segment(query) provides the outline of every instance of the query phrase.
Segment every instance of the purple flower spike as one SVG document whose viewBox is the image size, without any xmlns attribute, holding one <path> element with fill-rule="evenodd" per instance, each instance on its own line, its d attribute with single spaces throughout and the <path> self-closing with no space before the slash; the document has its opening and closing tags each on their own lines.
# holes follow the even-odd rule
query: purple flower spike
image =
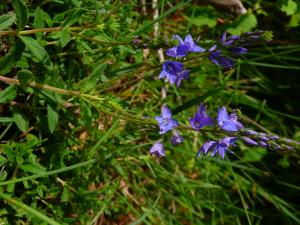
<svg viewBox="0 0 300 225">
<path fill-rule="evenodd" d="M 205 49 L 201 47 L 196 45 L 193 40 L 191 35 L 190 34 L 185 37 L 184 41 L 182 40 L 180 36 L 176 35 L 173 36 L 173 39 L 177 39 L 179 41 L 179 45 L 176 46 L 167 50 L 166 53 L 168 56 L 175 57 L 182 57 L 186 56 L 188 52 L 204 52 L 205 50 Z"/>
<path fill-rule="evenodd" d="M 171 144 L 175 146 L 176 145 L 181 144 L 179 143 L 183 142 L 184 139 L 183 138 L 178 132 L 178 131 L 175 130 L 173 133 L 173 135 L 171 137 Z"/>
<path fill-rule="evenodd" d="M 194 118 L 190 118 L 189 121 L 191 125 L 194 130 L 199 130 L 204 126 L 214 126 L 214 122 L 212 118 L 207 115 L 206 110 L 206 109 L 203 103 L 201 103 L 195 115 L 194 114 Z"/>
<path fill-rule="evenodd" d="M 165 152 L 163 144 L 159 141 L 157 142 L 151 147 L 150 152 L 151 155 L 157 155 L 155 156 L 160 157 L 165 156 Z"/>
<path fill-rule="evenodd" d="M 163 134 L 173 129 L 173 128 L 178 126 L 178 121 L 172 119 L 172 114 L 169 108 L 168 107 L 163 105 L 161 109 L 161 117 L 157 116 L 155 118 L 159 125 L 160 129 L 160 134 Z"/>
<path fill-rule="evenodd" d="M 243 141 L 247 144 L 253 146 L 255 146 L 259 144 L 255 141 L 247 137 L 242 137 Z"/>
<path fill-rule="evenodd" d="M 234 132 L 239 130 L 236 123 L 236 120 L 232 118 L 230 118 L 225 107 L 223 106 L 222 108 L 218 110 L 218 113 L 217 118 L 218 124 L 220 128 L 226 131 L 229 131 Z"/>
</svg>

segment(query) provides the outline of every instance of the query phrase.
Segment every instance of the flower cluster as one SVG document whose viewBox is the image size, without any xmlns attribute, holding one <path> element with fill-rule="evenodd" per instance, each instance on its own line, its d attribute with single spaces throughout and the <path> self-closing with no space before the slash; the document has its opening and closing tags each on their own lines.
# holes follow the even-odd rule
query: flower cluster
<svg viewBox="0 0 300 225">
<path fill-rule="evenodd" d="M 211 117 L 207 114 L 205 105 L 201 103 L 193 117 L 188 119 L 191 127 L 180 127 L 182 128 L 196 131 L 204 133 L 209 132 L 219 136 L 217 140 L 207 140 L 200 148 L 196 156 L 209 155 L 213 157 L 217 155 L 224 159 L 226 152 L 233 153 L 230 148 L 236 146 L 236 143 L 241 142 L 250 146 L 259 146 L 264 148 L 268 148 L 276 150 L 292 150 L 300 143 L 287 139 L 280 138 L 277 136 L 264 133 L 260 133 L 250 129 L 245 128 L 243 124 L 238 119 L 237 111 L 233 110 L 229 115 L 225 106 L 219 108 L 215 118 Z M 234 64 L 233 56 L 239 56 L 247 52 L 247 48 L 243 47 L 263 40 L 267 40 L 271 37 L 270 33 L 258 31 L 256 32 L 248 32 L 241 35 L 234 35 L 227 37 L 226 31 L 215 44 L 207 50 L 197 45 L 190 34 L 186 36 L 184 40 L 179 35 L 174 35 L 172 38 L 178 41 L 178 45 L 168 49 L 165 54 L 176 59 L 173 61 L 168 61 L 164 62 L 159 78 L 165 79 L 172 84 L 179 86 L 183 80 L 189 78 L 189 70 L 184 69 L 184 64 L 175 60 L 186 56 L 191 52 L 196 53 L 207 52 L 208 59 L 213 63 L 224 68 L 232 68 Z M 183 138 L 178 131 L 179 125 L 178 121 L 172 118 L 172 114 L 169 108 L 165 104 L 161 108 L 161 116 L 155 117 L 160 129 L 159 134 L 164 135 L 168 133 L 172 133 L 170 138 L 171 144 L 175 146 L 183 142 Z M 150 149 L 150 154 L 159 157 L 166 156 L 162 140 L 158 140 Z M 201 129 L 206 126 L 214 127 L 211 129 Z"/>
<path fill-rule="evenodd" d="M 298 143 L 292 140 L 279 138 L 278 136 L 264 133 L 260 133 L 244 127 L 244 126 L 238 119 L 236 111 L 234 109 L 229 115 L 225 106 L 219 108 L 215 119 L 211 117 L 207 114 L 205 105 L 201 103 L 193 117 L 188 119 L 192 130 L 203 132 L 209 132 L 221 135 L 219 141 L 211 140 L 206 141 L 200 148 L 197 154 L 197 157 L 210 154 L 211 158 L 217 155 L 224 159 L 226 152 L 233 153 L 230 149 L 231 146 L 235 147 L 238 140 L 249 146 L 257 146 L 277 150 L 293 150 Z M 161 135 L 165 134 L 172 130 L 171 141 L 172 145 L 177 145 L 183 142 L 183 138 L 176 129 L 178 129 L 179 123 L 172 118 L 172 114 L 169 108 L 164 105 L 161 109 L 161 116 L 156 116 L 155 118 L 159 126 Z M 165 150 L 162 141 L 157 141 L 150 150 L 150 153 L 159 157 L 165 156 Z M 215 127 L 211 130 L 202 130 L 206 126 Z"/>
<path fill-rule="evenodd" d="M 178 35 L 174 35 L 173 40 L 178 40 L 178 45 L 171 48 L 167 49 L 166 54 L 167 56 L 175 58 L 175 59 L 184 57 L 188 55 L 188 53 L 199 53 L 208 52 L 208 59 L 213 63 L 224 68 L 229 69 L 234 66 L 234 60 L 231 58 L 234 56 L 239 56 L 247 52 L 247 49 L 242 46 L 244 46 L 258 42 L 262 40 L 266 40 L 268 35 L 271 36 L 266 32 L 259 31 L 255 32 L 248 32 L 244 34 L 240 35 L 234 35 L 227 37 L 226 31 L 217 42 L 216 44 L 211 47 L 207 50 L 197 45 L 190 34 L 187 35 L 184 40 Z M 167 61 L 163 64 L 163 68 L 159 76 L 160 79 L 165 79 L 172 84 L 179 86 L 182 80 L 190 78 L 189 77 L 190 70 L 185 70 L 182 62 L 172 61 Z"/>
</svg>

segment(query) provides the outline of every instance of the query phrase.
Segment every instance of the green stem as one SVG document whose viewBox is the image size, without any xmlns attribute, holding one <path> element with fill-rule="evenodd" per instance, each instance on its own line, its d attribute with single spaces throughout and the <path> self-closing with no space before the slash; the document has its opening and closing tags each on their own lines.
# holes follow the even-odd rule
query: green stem
<svg viewBox="0 0 300 225">
<path fill-rule="evenodd" d="M 50 85 L 33 82 L 29 82 L 27 85 L 34 88 L 48 90 L 53 91 L 57 93 L 65 95 L 78 96 L 80 95 L 80 92 L 78 91 L 72 91 L 59 88 L 51 86 Z M 4 76 L 0 76 L 0 81 L 4 83 L 9 84 L 21 85 L 20 81 L 17 79 L 9 78 Z"/>
<path fill-rule="evenodd" d="M 39 218 L 45 222 L 46 222 L 51 225 L 60 225 L 60 223 L 58 223 L 52 219 L 43 214 L 36 210 L 19 201 L 12 198 L 8 195 L 7 195 L 0 191 L 0 198 L 6 201 L 10 204 L 20 208 L 33 215 Z"/>
<path fill-rule="evenodd" d="M 85 40 L 98 43 L 101 44 L 116 45 L 127 45 L 130 43 L 128 42 L 114 42 L 104 41 L 96 38 L 84 36 L 84 35 L 73 32 L 68 32 L 74 36 L 77 36 Z"/>
<path fill-rule="evenodd" d="M 42 28 L 27 30 L 20 31 L 14 30 L 4 31 L 0 31 L 0 36 L 7 36 L 11 35 L 15 36 L 20 35 L 26 35 L 38 33 L 43 32 L 43 33 L 54 32 L 58 32 L 64 29 L 66 27 L 53 27 L 49 28 Z M 86 27 L 68 27 L 70 28 L 66 28 L 70 31 L 75 31 L 84 29 Z"/>
<path fill-rule="evenodd" d="M 13 183 L 23 182 L 24 181 L 36 179 L 41 177 L 45 177 L 47 176 L 56 174 L 64 172 L 75 169 L 81 167 L 89 165 L 94 163 L 97 161 L 94 159 L 92 160 L 91 160 L 80 163 L 70 166 L 55 170 L 46 172 L 44 172 L 34 175 L 21 178 L 19 178 L 3 182 L 0 183 L 0 186 L 7 185 Z"/>
</svg>

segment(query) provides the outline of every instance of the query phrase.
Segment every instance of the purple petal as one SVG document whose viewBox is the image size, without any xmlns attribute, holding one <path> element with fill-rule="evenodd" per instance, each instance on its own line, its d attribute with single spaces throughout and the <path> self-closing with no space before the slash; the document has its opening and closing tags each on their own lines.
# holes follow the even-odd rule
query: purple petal
<svg viewBox="0 0 300 225">
<path fill-rule="evenodd" d="M 252 135 L 256 135 L 259 133 L 255 131 L 248 129 L 250 130 L 246 130 L 245 129 L 244 134 Z"/>
<path fill-rule="evenodd" d="M 218 109 L 218 113 L 217 118 L 219 126 L 220 125 L 222 125 L 223 121 L 229 120 L 229 116 L 225 107 L 224 106 L 220 109 Z"/>
<path fill-rule="evenodd" d="M 176 34 L 175 36 L 174 34 L 172 39 L 174 39 L 172 40 L 177 39 L 178 40 L 180 44 L 184 44 L 184 42 L 180 36 Z"/>
<path fill-rule="evenodd" d="M 163 144 L 159 141 L 157 142 L 152 146 L 150 150 L 150 154 L 153 155 L 153 154 L 157 156 L 158 157 L 165 156 L 165 152 Z"/>
<path fill-rule="evenodd" d="M 231 49 L 230 47 L 230 52 L 235 55 L 239 55 L 243 54 L 247 52 L 247 49 L 242 47 L 232 47 Z"/>
<path fill-rule="evenodd" d="M 190 51 L 191 52 L 203 52 L 207 51 L 203 48 L 194 44 L 191 48 Z"/>
<path fill-rule="evenodd" d="M 171 144 L 173 145 L 177 145 L 181 143 L 181 141 L 182 143 L 184 139 L 183 138 L 178 132 L 178 131 L 175 130 L 173 133 L 173 135 L 171 137 Z"/>
<path fill-rule="evenodd" d="M 226 137 L 222 139 L 221 142 L 222 143 L 226 145 L 228 148 L 230 145 L 234 145 L 234 142 L 238 139 L 235 137 Z"/>
<path fill-rule="evenodd" d="M 201 153 L 207 154 L 207 153 L 212 146 L 216 144 L 216 142 L 214 141 L 207 141 L 209 142 L 205 142 L 199 150 L 197 154 L 197 158 L 198 157 L 202 154 Z"/>
<path fill-rule="evenodd" d="M 268 143 L 261 141 L 256 142 L 262 147 L 267 148 L 269 146 Z"/>
<path fill-rule="evenodd" d="M 166 56 L 167 55 L 171 57 L 177 57 L 177 47 L 171 47 L 173 48 L 169 48 L 166 52 Z"/>
<path fill-rule="evenodd" d="M 161 123 L 163 123 L 163 118 L 158 116 L 155 116 L 155 120 L 160 124 Z"/>
<path fill-rule="evenodd" d="M 170 110 L 167 106 L 163 105 L 161 108 L 161 114 L 163 119 L 170 119 L 172 116 L 172 114 Z"/>
<path fill-rule="evenodd" d="M 253 146 L 255 146 L 259 144 L 255 141 L 247 137 L 242 137 L 242 138 L 246 144 Z"/>
<path fill-rule="evenodd" d="M 194 45 L 194 42 L 191 35 L 189 33 L 185 38 L 184 43 L 188 43 L 190 46 Z"/>
<path fill-rule="evenodd" d="M 177 57 L 182 57 L 186 56 L 189 50 L 189 46 L 185 44 L 181 44 L 183 45 L 179 45 L 177 48 Z"/>
<path fill-rule="evenodd" d="M 220 39 L 223 44 L 226 40 L 227 32 L 224 32 L 221 37 Z"/>
</svg>

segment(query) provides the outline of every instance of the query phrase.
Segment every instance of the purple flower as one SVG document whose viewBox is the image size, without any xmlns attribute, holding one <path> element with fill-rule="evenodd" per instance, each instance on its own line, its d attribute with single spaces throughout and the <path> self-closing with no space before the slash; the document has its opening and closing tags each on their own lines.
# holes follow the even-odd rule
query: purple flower
<svg viewBox="0 0 300 225">
<path fill-rule="evenodd" d="M 237 121 L 237 117 L 235 112 L 234 112 L 229 116 L 225 107 L 223 106 L 222 108 L 218 110 L 217 120 L 218 122 L 219 127 L 224 130 L 233 132 L 237 131 L 243 127 L 243 125 L 239 122 Z"/>
<path fill-rule="evenodd" d="M 203 154 L 207 154 L 209 150 L 213 149 L 212 152 L 211 157 L 216 156 L 214 155 L 218 154 L 224 159 L 226 151 L 227 151 L 231 153 L 234 153 L 227 148 L 230 146 L 234 146 L 234 142 L 235 142 L 237 138 L 235 137 L 226 137 L 221 140 L 217 142 L 215 141 L 211 141 L 205 142 L 201 148 L 199 150 L 197 154 L 197 158 L 198 157 L 203 153 Z"/>
<path fill-rule="evenodd" d="M 199 130 L 204 126 L 208 125 L 209 126 L 214 126 L 214 122 L 212 118 L 207 115 L 206 110 L 206 109 L 203 103 L 201 103 L 196 113 L 193 118 L 189 118 L 189 121 L 191 125 L 194 130 Z"/>
<path fill-rule="evenodd" d="M 243 133 L 247 135 L 257 135 L 258 133 L 258 132 L 248 129 L 249 130 L 244 130 Z"/>
<path fill-rule="evenodd" d="M 181 141 L 182 143 L 184 139 L 183 138 L 178 132 L 178 131 L 175 130 L 174 129 L 173 134 L 171 137 L 171 141 L 172 145 L 177 145 L 181 143 Z"/>
<path fill-rule="evenodd" d="M 222 55 L 222 51 L 221 50 L 217 50 L 212 52 L 208 55 L 208 58 L 215 64 L 221 66 L 225 68 L 232 68 L 234 65 L 234 61 L 228 57 L 226 57 Z"/>
<path fill-rule="evenodd" d="M 189 78 L 189 70 L 183 70 L 183 64 L 179 62 L 166 61 L 163 65 L 163 69 L 160 74 L 159 77 L 160 78 L 164 78 L 168 80 L 171 84 L 175 84 L 174 83 L 178 86 L 179 86 L 182 80 L 185 79 Z"/>
<path fill-rule="evenodd" d="M 238 129 L 240 129 L 244 128 L 243 124 L 238 121 L 238 118 L 235 110 L 233 110 L 233 111 L 230 115 L 229 117 L 231 121 L 235 124 Z"/>
<path fill-rule="evenodd" d="M 263 141 L 258 141 L 257 143 L 262 147 L 266 148 L 270 145 L 269 144 Z"/>
<path fill-rule="evenodd" d="M 226 32 L 223 33 L 223 34 L 217 43 L 217 44 L 210 48 L 208 51 L 210 53 L 208 57 L 215 64 L 221 66 L 225 68 L 232 68 L 234 65 L 234 61 L 230 58 L 226 56 L 223 54 L 223 50 L 228 53 L 234 55 L 238 56 L 247 52 L 247 49 L 242 47 L 236 46 L 235 47 L 236 42 L 240 40 L 241 37 L 236 35 L 228 37 Z"/>
<path fill-rule="evenodd" d="M 243 54 L 247 52 L 247 49 L 242 47 L 233 47 L 229 49 L 231 53 L 238 56 Z"/>
<path fill-rule="evenodd" d="M 167 106 L 163 105 L 161 108 L 161 117 L 157 116 L 155 118 L 159 125 L 160 129 L 160 134 L 163 134 L 173 129 L 173 128 L 178 126 L 178 121 L 172 119 L 172 114 L 170 110 Z"/>
<path fill-rule="evenodd" d="M 159 141 L 157 142 L 152 146 L 150 150 L 150 154 L 153 155 L 153 154 L 157 156 L 158 157 L 160 157 L 165 156 L 165 152 L 163 144 Z"/>
<path fill-rule="evenodd" d="M 247 144 L 253 146 L 255 146 L 259 144 L 255 141 L 247 137 L 242 137 L 243 141 Z"/>
<path fill-rule="evenodd" d="M 179 45 L 176 46 L 167 50 L 166 53 L 168 56 L 175 57 L 182 57 L 186 56 L 188 52 L 204 52 L 205 50 L 205 49 L 201 47 L 196 45 L 193 40 L 191 35 L 190 34 L 185 37 L 184 41 L 182 40 L 180 36 L 176 35 L 173 36 L 173 39 L 177 39 L 179 41 Z"/>
<path fill-rule="evenodd" d="M 276 135 L 272 135 L 267 137 L 271 140 L 276 140 L 280 138 Z"/>
</svg>

